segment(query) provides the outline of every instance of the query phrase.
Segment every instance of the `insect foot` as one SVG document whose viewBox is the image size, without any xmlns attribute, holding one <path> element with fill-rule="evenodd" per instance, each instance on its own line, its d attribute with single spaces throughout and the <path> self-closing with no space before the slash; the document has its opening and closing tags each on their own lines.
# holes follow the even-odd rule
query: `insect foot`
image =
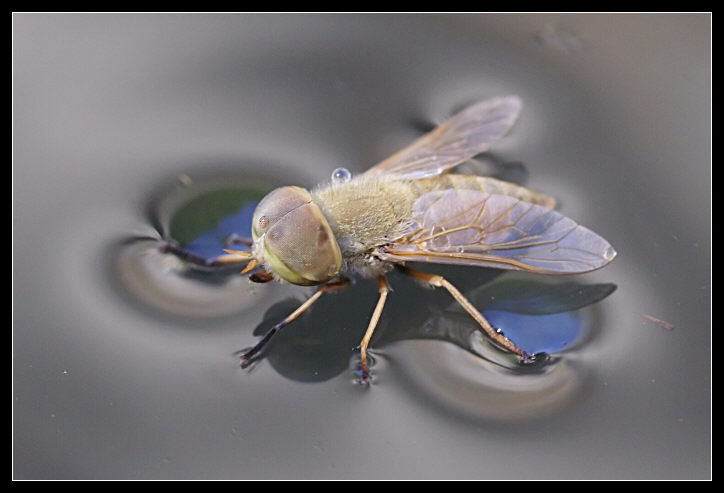
<svg viewBox="0 0 724 493">
<path fill-rule="evenodd" d="M 354 383 L 364 386 L 368 386 L 374 381 L 374 373 L 369 369 L 375 365 L 375 360 L 368 352 L 365 359 L 355 357 L 356 362 L 355 365 L 355 370 L 353 373 L 355 377 Z"/>
<path fill-rule="evenodd" d="M 525 356 L 521 356 L 520 361 L 521 366 L 527 370 L 536 370 L 548 365 L 552 360 L 551 356 L 547 353 L 543 352 L 538 352 L 540 353 L 530 354 L 526 353 Z"/>
<path fill-rule="evenodd" d="M 252 347 L 249 347 L 236 351 L 232 354 L 239 357 L 240 361 L 240 367 L 243 369 L 247 369 L 255 361 L 253 358 L 255 352 L 252 352 L 253 348 Z"/>
</svg>

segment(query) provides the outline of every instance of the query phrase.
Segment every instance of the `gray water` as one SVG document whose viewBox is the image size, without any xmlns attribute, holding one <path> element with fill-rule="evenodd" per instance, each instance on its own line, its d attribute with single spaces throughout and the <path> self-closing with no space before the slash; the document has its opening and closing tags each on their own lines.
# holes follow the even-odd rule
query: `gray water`
<svg viewBox="0 0 724 493">
<path fill-rule="evenodd" d="M 710 16 L 690 15 L 17 15 L 13 17 L 13 467 L 14 478 L 491 478 L 709 478 L 711 473 L 711 122 Z M 285 333 L 251 370 L 241 370 L 234 352 L 252 344 L 260 333 L 311 293 L 309 289 L 278 285 L 252 285 L 240 276 L 185 271 L 175 257 L 159 253 L 151 240 L 190 179 L 193 184 L 244 180 L 261 190 L 284 183 L 308 186 L 327 180 L 337 166 L 358 173 L 392 153 L 462 106 L 484 97 L 517 93 L 526 105 L 515 131 L 494 152 L 496 162 L 521 164 L 527 185 L 559 198 L 560 211 L 604 236 L 620 253 L 613 263 L 596 273 L 564 279 L 583 285 L 616 285 L 612 295 L 579 311 L 585 335 L 545 367 L 532 372 L 505 371 L 504 357 L 477 341 L 481 358 L 456 344 L 413 335 L 465 325 L 444 291 L 423 291 L 397 275 L 390 278 L 393 288 L 374 348 L 374 383 L 367 388 L 355 383 L 355 349 L 377 296 L 375 283 L 361 280 L 345 292 L 327 299 Z M 510 279 L 536 282 L 536 275 L 500 276 L 489 270 L 450 269 L 443 271 L 474 297 L 487 283 Z M 672 330 L 645 318 L 646 314 L 674 325 Z"/>
</svg>

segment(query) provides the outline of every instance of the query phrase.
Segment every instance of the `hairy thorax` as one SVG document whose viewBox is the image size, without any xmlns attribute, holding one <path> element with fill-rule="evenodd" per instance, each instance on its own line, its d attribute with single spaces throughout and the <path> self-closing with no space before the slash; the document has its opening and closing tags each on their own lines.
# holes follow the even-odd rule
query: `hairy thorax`
<svg viewBox="0 0 724 493">
<path fill-rule="evenodd" d="M 324 185 L 312 192 L 313 199 L 321 208 L 328 220 L 342 252 L 343 260 L 342 271 L 359 274 L 365 277 L 371 277 L 382 274 L 390 270 L 392 266 L 376 258 L 373 254 L 375 250 L 402 236 L 409 225 L 412 207 L 417 195 L 409 181 L 372 178 L 360 176 L 347 182 Z"/>
</svg>

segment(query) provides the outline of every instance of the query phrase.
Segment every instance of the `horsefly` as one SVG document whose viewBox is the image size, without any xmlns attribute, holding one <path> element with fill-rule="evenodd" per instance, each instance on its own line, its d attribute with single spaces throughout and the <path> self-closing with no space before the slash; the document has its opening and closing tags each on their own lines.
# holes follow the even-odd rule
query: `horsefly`
<svg viewBox="0 0 724 493">
<path fill-rule="evenodd" d="M 295 186 L 278 187 L 261 200 L 254 212 L 249 251 L 227 250 L 229 261 L 250 261 L 242 273 L 258 269 L 251 274 L 252 280 L 263 282 L 274 279 L 302 286 L 321 286 L 298 309 L 271 328 L 257 344 L 242 355 L 242 366 L 247 366 L 276 332 L 299 316 L 325 293 L 345 287 L 352 275 L 377 279 L 379 298 L 360 345 L 361 381 L 366 383 L 370 377 L 366 351 L 390 291 L 385 275 L 395 269 L 425 284 L 446 289 L 496 344 L 530 363 L 536 356 L 523 350 L 493 327 L 463 294 L 444 277 L 409 268 L 408 262 L 461 265 L 526 271 L 543 274 L 577 274 L 600 269 L 615 257 L 616 252 L 605 239 L 554 210 L 555 199 L 512 183 L 488 177 L 447 173 L 458 165 L 487 150 L 510 130 L 518 118 L 523 103 L 518 97 L 510 96 L 482 101 L 467 108 L 394 155 L 354 178 L 344 167 L 334 171 L 330 182 L 311 191 Z"/>
</svg>

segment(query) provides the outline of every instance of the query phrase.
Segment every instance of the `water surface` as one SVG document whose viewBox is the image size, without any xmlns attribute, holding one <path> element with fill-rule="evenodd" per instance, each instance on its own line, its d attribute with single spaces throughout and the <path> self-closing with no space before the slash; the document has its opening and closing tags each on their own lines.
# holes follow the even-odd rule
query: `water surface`
<svg viewBox="0 0 724 493">
<path fill-rule="evenodd" d="M 14 15 L 13 316 L 14 474 L 16 478 L 702 478 L 710 476 L 711 295 L 710 232 L 710 19 L 703 15 L 352 16 L 334 15 L 39 15 Z M 340 166 L 359 174 L 472 100 L 506 94 L 519 94 L 526 105 L 517 128 L 481 166 L 560 198 L 560 211 L 604 236 L 620 253 L 613 263 L 596 273 L 559 280 L 483 270 L 439 269 L 509 331 L 552 330 L 553 335 L 529 334 L 530 345 L 556 351 L 548 363 L 525 373 L 477 334 L 444 292 L 424 290 L 398 275 L 373 347 L 375 380 L 369 389 L 355 384 L 355 350 L 377 297 L 375 283 L 360 281 L 346 291 L 323 299 L 310 313 L 279 336 L 263 361 L 242 371 L 234 352 L 253 343 L 259 334 L 309 295 L 307 288 L 253 284 L 231 272 L 186 271 L 179 260 L 152 247 L 171 227 L 171 217 L 194 198 L 186 193 L 243 187 L 260 193 L 280 184 L 315 185 Z M 220 233 L 202 227 L 174 233 L 182 241 L 218 241 Z M 663 319 L 676 327 L 668 331 L 642 315 Z"/>
</svg>

